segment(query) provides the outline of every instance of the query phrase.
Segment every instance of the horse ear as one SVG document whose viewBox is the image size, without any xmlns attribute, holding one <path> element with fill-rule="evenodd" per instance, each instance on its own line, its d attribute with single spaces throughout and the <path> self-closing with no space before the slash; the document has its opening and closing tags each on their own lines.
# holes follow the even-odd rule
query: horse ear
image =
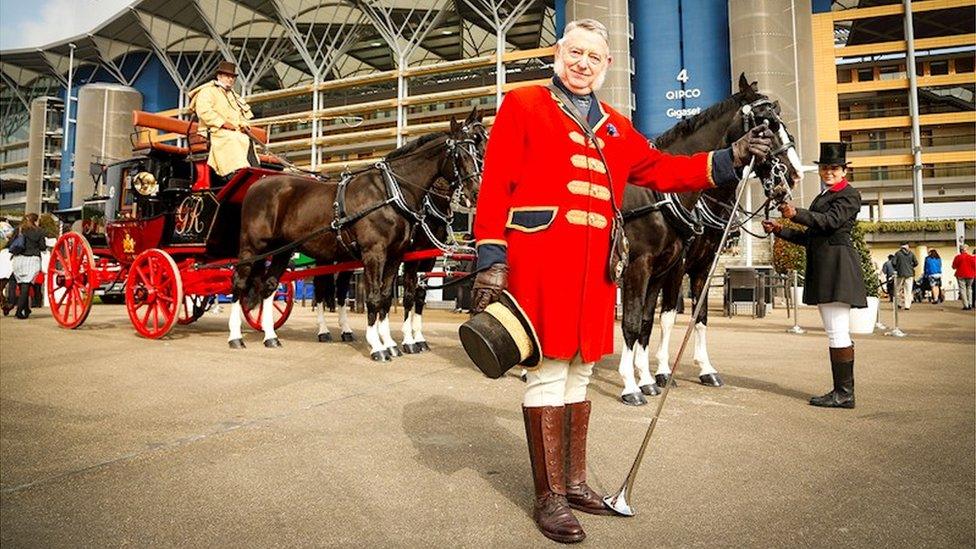
<svg viewBox="0 0 976 549">
<path fill-rule="evenodd" d="M 478 109 L 477 105 L 473 105 L 471 111 L 466 120 L 466 124 L 469 124 L 478 121 Z"/>
<path fill-rule="evenodd" d="M 740 75 L 738 84 L 740 92 L 746 92 L 750 85 L 743 71 Z"/>
<path fill-rule="evenodd" d="M 455 117 L 452 116 L 450 124 L 450 131 L 451 133 L 455 133 L 459 132 L 460 128 L 460 125 Z"/>
<path fill-rule="evenodd" d="M 756 93 L 758 93 L 759 92 L 758 81 L 753 81 L 751 84 L 752 91 Z"/>
<path fill-rule="evenodd" d="M 774 110 L 777 114 L 781 114 L 781 109 L 780 104 L 778 100 L 774 100 L 773 105 Z"/>
</svg>

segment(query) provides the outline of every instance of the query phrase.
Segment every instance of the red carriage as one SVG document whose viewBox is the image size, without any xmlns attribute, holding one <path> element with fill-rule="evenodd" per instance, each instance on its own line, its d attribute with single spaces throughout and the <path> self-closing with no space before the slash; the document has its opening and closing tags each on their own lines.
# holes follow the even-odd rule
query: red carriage
<svg viewBox="0 0 976 549">
<path fill-rule="evenodd" d="M 202 263 L 235 259 L 240 228 L 240 204 L 249 187 L 261 178 L 282 171 L 280 160 L 259 154 L 261 166 L 242 169 L 224 183 L 207 165 L 207 142 L 196 134 L 196 125 L 186 121 L 138 111 L 134 113 L 134 126 L 187 135 L 188 148 L 145 139 L 134 146 L 141 156 L 109 165 L 91 164 L 97 196 L 85 200 L 82 208 L 60 212 L 64 221 L 80 221 L 80 232 L 69 232 L 60 237 L 52 250 L 46 283 L 53 318 L 66 329 L 82 326 L 90 311 L 97 288 L 104 288 L 106 297 L 123 295 L 130 319 L 140 334 L 151 339 L 165 336 L 176 323 L 187 324 L 197 319 L 213 304 L 217 295 L 230 293 L 232 263 L 208 269 Z M 275 326 L 285 323 L 293 304 L 291 284 L 283 284 Z M 251 326 L 258 327 L 258 313 L 246 315 Z M 266 132 L 254 128 L 255 139 L 266 142 Z"/>
</svg>

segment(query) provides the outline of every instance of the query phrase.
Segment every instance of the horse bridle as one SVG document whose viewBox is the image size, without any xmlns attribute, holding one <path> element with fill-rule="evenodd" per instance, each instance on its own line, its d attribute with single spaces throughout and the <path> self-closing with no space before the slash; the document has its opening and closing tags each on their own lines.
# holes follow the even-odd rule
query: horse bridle
<svg viewBox="0 0 976 549">
<path fill-rule="evenodd" d="M 745 134 L 766 122 L 759 123 L 760 118 L 756 113 L 761 109 L 768 109 L 770 118 L 774 119 L 780 129 L 779 134 L 781 145 L 767 155 L 767 161 L 770 167 L 770 172 L 768 176 L 761 176 L 757 173 L 766 196 L 769 201 L 775 188 L 781 186 L 786 189 L 786 198 L 790 199 L 791 195 L 788 177 L 788 166 L 779 159 L 779 155 L 795 147 L 795 143 L 785 128 L 784 124 L 776 111 L 775 103 L 768 98 L 763 97 L 741 107 L 740 111 L 743 119 L 743 127 Z M 783 139 L 784 133 L 787 139 Z"/>
</svg>

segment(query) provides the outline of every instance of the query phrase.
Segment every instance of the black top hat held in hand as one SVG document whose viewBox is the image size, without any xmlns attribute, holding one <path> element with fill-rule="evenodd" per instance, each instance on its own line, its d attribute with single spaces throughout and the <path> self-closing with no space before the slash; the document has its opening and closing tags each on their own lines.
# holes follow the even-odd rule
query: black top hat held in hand
<svg viewBox="0 0 976 549">
<path fill-rule="evenodd" d="M 510 293 L 504 291 L 499 300 L 491 304 L 482 312 L 475 315 L 459 327 L 459 337 L 468 356 L 487 377 L 497 379 L 518 363 L 526 367 L 536 367 L 541 359 L 541 346 L 535 330 L 527 316 Z"/>
</svg>

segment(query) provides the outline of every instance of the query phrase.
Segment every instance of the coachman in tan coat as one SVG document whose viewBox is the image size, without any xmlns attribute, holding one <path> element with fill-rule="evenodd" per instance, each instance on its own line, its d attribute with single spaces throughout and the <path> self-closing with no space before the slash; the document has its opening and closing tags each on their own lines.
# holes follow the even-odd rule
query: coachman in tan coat
<svg viewBox="0 0 976 549">
<path fill-rule="evenodd" d="M 190 106 L 199 120 L 198 132 L 209 140 L 209 154 L 208 163 L 222 178 L 240 169 L 257 164 L 250 136 L 248 135 L 249 121 L 253 116 L 249 105 L 232 88 L 237 75 L 236 65 L 226 61 L 219 64 L 214 79 L 190 92 Z"/>
</svg>

